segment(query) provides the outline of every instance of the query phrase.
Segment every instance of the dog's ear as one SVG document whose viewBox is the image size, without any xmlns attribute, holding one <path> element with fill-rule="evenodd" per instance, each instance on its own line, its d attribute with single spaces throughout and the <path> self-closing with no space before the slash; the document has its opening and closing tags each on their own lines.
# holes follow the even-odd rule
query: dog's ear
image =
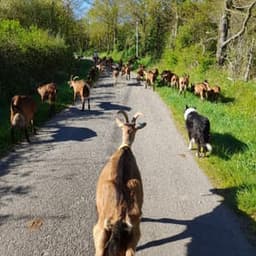
<svg viewBox="0 0 256 256">
<path fill-rule="evenodd" d="M 188 105 L 185 105 L 185 110 L 189 108 Z"/>
</svg>

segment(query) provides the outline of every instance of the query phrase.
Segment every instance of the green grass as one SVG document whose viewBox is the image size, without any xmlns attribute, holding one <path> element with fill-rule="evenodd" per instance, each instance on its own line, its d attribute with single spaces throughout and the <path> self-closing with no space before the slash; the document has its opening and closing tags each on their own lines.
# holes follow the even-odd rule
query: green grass
<svg viewBox="0 0 256 256">
<path fill-rule="evenodd" d="M 208 117 L 211 123 L 211 142 L 213 146 L 213 151 L 211 156 L 202 160 L 195 158 L 210 178 L 220 194 L 223 195 L 226 203 L 242 216 L 249 220 L 248 227 L 255 238 L 256 232 L 256 128 L 256 101 L 255 84 L 238 82 L 233 85 L 223 83 L 221 86 L 223 95 L 222 102 L 214 103 L 207 101 L 202 101 L 190 92 L 184 97 L 178 94 L 177 90 L 171 88 L 158 86 L 157 91 L 164 101 L 170 108 L 178 126 L 187 141 L 187 134 L 183 117 L 183 112 L 186 104 L 196 107 L 198 112 Z"/>
<path fill-rule="evenodd" d="M 10 115 L 10 108 L 9 106 L 10 102 L 2 100 L 0 102 L 0 156 L 2 156 L 12 149 L 13 145 L 11 141 L 10 130 L 10 123 L 9 119 Z M 56 112 L 59 112 L 65 108 L 73 102 L 73 90 L 69 86 L 67 82 L 69 79 L 70 74 L 63 74 L 59 80 L 57 84 L 57 93 L 56 108 Z M 40 126 L 50 118 L 49 113 L 49 103 L 42 103 L 38 94 L 31 95 L 35 99 L 37 106 L 37 111 L 35 116 L 35 120 L 34 122 L 36 127 Z M 93 64 L 91 60 L 85 60 L 77 62 L 76 67 L 74 67 L 73 74 L 78 76 L 82 78 L 86 78 L 86 76 L 90 68 Z M 19 133 L 15 135 L 18 142 L 24 139 L 24 135 Z"/>
</svg>

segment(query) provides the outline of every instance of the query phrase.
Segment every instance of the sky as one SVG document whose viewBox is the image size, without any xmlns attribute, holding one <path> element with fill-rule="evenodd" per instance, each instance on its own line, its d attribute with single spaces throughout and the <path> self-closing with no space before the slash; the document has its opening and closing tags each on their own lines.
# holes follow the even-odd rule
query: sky
<svg viewBox="0 0 256 256">
<path fill-rule="evenodd" d="M 90 8 L 91 4 L 87 2 L 90 2 L 88 1 L 79 1 L 79 7 L 74 9 L 74 13 L 76 18 L 78 18 L 78 19 L 83 17 L 87 10 Z M 89 1 L 92 2 L 94 1 Z"/>
</svg>

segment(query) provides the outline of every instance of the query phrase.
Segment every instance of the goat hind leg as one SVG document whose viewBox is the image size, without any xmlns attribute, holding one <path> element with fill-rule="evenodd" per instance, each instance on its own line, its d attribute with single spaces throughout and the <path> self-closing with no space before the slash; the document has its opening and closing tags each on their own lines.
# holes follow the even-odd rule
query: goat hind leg
<svg viewBox="0 0 256 256">
<path fill-rule="evenodd" d="M 93 229 L 93 233 L 95 249 L 95 256 L 104 256 L 105 246 L 108 239 L 108 236 L 106 230 L 104 228 L 100 228 L 99 225 L 100 224 L 96 224 Z"/>
<path fill-rule="evenodd" d="M 141 235 L 140 228 L 139 226 L 135 226 L 133 232 L 133 236 L 132 241 L 128 244 L 126 252 L 125 251 L 125 256 L 133 256 L 135 255 L 136 247 L 139 241 Z"/>
<path fill-rule="evenodd" d="M 86 99 L 82 98 L 82 109 L 80 110 L 84 111 L 85 105 L 85 100 Z"/>
</svg>

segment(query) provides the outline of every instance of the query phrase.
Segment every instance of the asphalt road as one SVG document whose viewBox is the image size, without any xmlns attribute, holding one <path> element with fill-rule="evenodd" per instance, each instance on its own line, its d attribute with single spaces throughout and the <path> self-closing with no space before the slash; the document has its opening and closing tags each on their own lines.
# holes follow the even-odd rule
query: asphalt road
<svg viewBox="0 0 256 256">
<path fill-rule="evenodd" d="M 142 227 L 142 235 L 137 250 L 137 255 L 162 256 L 256 256 L 256 250 L 247 241 L 240 229 L 239 223 L 235 215 L 223 205 L 222 200 L 193 159 L 193 153 L 188 151 L 186 142 L 180 134 L 173 122 L 171 113 L 161 101 L 158 95 L 151 90 L 136 85 L 136 80 L 132 79 L 128 82 L 120 78 L 116 87 L 113 87 L 113 78 L 103 76 L 92 90 L 91 111 L 80 111 L 81 105 L 72 106 L 56 116 L 42 127 L 29 145 L 25 142 L 17 146 L 14 152 L 1 159 L 0 166 L 0 256 L 94 256 L 92 229 L 96 221 L 95 192 L 97 177 L 104 164 L 121 142 L 121 133 L 114 120 L 116 112 L 120 109 L 128 111 L 131 115 L 140 110 L 145 115 L 137 120 L 147 122 L 147 126 L 138 132 L 133 145 L 133 150 L 143 178 L 144 196 Z"/>
</svg>

